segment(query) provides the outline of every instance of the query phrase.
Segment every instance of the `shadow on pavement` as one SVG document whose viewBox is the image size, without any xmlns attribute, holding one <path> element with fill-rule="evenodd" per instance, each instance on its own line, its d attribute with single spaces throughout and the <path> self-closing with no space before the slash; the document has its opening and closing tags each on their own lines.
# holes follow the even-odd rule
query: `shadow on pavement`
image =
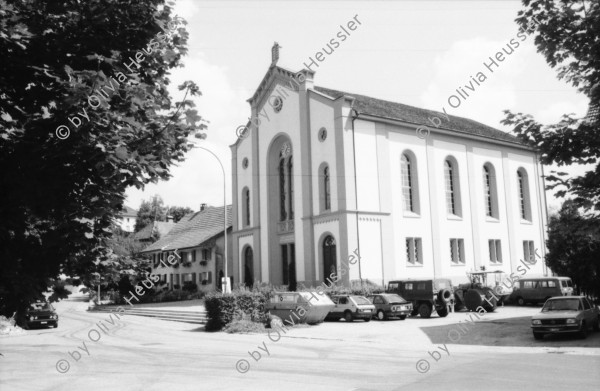
<svg viewBox="0 0 600 391">
<path fill-rule="evenodd" d="M 589 331 L 587 339 L 580 339 L 576 334 L 550 335 L 545 336 L 543 340 L 535 340 L 530 327 L 531 317 L 508 318 L 495 320 L 470 322 L 464 321 L 454 324 L 420 328 L 434 344 L 451 344 L 497 346 L 540 347 L 591 347 L 596 348 L 600 347 L 600 332 Z M 470 319 L 465 315 L 465 320 Z"/>
</svg>

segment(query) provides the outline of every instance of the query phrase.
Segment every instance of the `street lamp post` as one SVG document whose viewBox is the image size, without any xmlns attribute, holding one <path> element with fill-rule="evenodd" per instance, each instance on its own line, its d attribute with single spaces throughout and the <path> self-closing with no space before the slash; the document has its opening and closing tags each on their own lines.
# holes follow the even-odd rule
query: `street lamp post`
<svg viewBox="0 0 600 391">
<path fill-rule="evenodd" d="M 208 149 L 204 147 L 198 146 L 194 144 L 189 144 L 194 148 L 202 149 L 208 152 L 215 157 L 219 164 L 221 168 L 223 176 L 223 200 L 224 210 L 223 214 L 224 216 L 223 221 L 224 243 L 224 270 L 225 280 L 223 290 L 224 293 L 229 293 L 231 292 L 229 284 L 228 269 L 228 252 L 227 229 L 227 216 L 226 193 L 226 177 L 224 167 L 220 159 L 215 153 Z M 202 138 L 201 136 L 196 138 Z"/>
</svg>

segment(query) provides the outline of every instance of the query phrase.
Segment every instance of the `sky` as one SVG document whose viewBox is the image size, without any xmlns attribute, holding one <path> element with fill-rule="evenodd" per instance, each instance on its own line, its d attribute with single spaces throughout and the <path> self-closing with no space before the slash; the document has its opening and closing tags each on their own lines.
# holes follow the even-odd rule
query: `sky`
<svg viewBox="0 0 600 391">
<path fill-rule="evenodd" d="M 206 140 L 194 140 L 196 144 L 215 152 L 224 166 L 227 179 L 226 202 L 231 203 L 231 146 L 236 140 L 236 127 L 247 124 L 250 114 L 249 100 L 271 64 L 271 48 L 276 41 L 281 47 L 278 65 L 299 72 L 340 30 L 340 26 L 353 19 L 358 20 L 357 29 L 317 66 L 313 65 L 315 85 L 374 97 L 438 111 L 445 107 L 448 114 L 466 117 L 504 131 L 511 129 L 500 124 L 504 110 L 531 114 L 539 123 L 548 124 L 557 122 L 563 114 L 570 113 L 584 117 L 590 100 L 573 87 L 557 78 L 557 72 L 547 65 L 542 55 L 536 52 L 532 36 L 526 36 L 524 41 L 517 37 L 518 27 L 514 20 L 522 6 L 520 1 L 300 1 L 217 1 L 177 0 L 174 13 L 187 20 L 189 54 L 183 59 L 184 67 L 172 70 L 171 94 L 176 98 L 182 98 L 176 86 L 186 80 L 194 80 L 203 94 L 195 100 L 199 113 L 210 122 Z M 167 205 L 187 206 L 197 211 L 201 203 L 216 206 L 223 205 L 223 176 L 216 158 L 204 150 L 194 149 L 186 154 L 186 160 L 171 169 L 172 179 L 148 185 L 142 190 L 128 189 L 126 204 L 137 209 L 142 201 L 158 193 Z M 520 44 L 512 53 L 488 68 L 484 65 L 513 38 Z M 447 101 L 457 88 L 470 84 L 474 87 L 466 99 Z M 563 201 L 547 191 L 549 211 L 555 211 Z M 478 85 L 470 81 L 483 71 L 487 78 Z M 582 173 L 582 167 L 572 167 L 562 171 Z M 545 167 L 546 176 L 557 167 Z"/>
</svg>

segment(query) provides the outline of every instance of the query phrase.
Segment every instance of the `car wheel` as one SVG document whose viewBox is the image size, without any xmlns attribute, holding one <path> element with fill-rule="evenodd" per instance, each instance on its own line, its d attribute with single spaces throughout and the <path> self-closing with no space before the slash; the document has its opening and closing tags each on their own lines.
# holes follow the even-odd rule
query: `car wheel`
<svg viewBox="0 0 600 391">
<path fill-rule="evenodd" d="M 353 316 L 351 312 L 350 311 L 346 311 L 344 314 L 344 319 L 348 322 L 352 322 L 353 320 Z"/>
<path fill-rule="evenodd" d="M 384 311 L 383 310 L 379 310 L 377 313 L 377 319 L 380 320 L 387 320 L 387 317 Z"/>
<path fill-rule="evenodd" d="M 399 316 L 400 320 L 405 320 L 407 316 L 405 315 L 401 315 Z"/>
<path fill-rule="evenodd" d="M 426 304 L 421 304 L 419 307 L 418 312 L 419 310 L 419 315 L 423 318 L 429 318 L 431 315 L 432 310 L 430 305 Z"/>
<path fill-rule="evenodd" d="M 600 316 L 599 316 L 596 323 L 595 323 L 594 327 L 594 331 L 598 332 L 599 330 L 600 332 Z"/>
<path fill-rule="evenodd" d="M 588 327 L 585 322 L 586 321 L 582 321 L 581 329 L 580 330 L 578 334 L 581 339 L 583 339 L 587 338 L 588 328 Z"/>
<path fill-rule="evenodd" d="M 448 311 L 447 307 L 445 307 L 437 310 L 438 315 L 441 317 L 446 317 L 448 315 Z"/>
<path fill-rule="evenodd" d="M 522 297 L 518 297 L 517 300 L 517 304 L 520 306 L 524 306 L 526 304 L 524 299 Z"/>
<path fill-rule="evenodd" d="M 536 340 L 540 340 L 543 339 L 544 335 L 543 333 L 533 332 L 533 335 Z"/>
</svg>

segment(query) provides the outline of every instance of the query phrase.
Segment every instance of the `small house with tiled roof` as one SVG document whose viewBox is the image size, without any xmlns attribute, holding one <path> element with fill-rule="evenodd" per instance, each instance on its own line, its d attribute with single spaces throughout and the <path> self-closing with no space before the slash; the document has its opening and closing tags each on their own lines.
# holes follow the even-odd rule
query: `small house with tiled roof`
<svg viewBox="0 0 600 391">
<path fill-rule="evenodd" d="M 467 281 L 467 272 L 484 269 L 519 274 L 520 260 L 534 260 L 536 252 L 543 259 L 527 270 L 528 275 L 548 275 L 545 264 L 547 214 L 544 192 L 543 169 L 534 148 L 512 135 L 470 119 L 359 94 L 316 86 L 314 80 L 316 68 L 293 71 L 277 65 L 278 56 L 275 52 L 270 66 L 249 102 L 252 114 L 246 128 L 232 146 L 233 252 L 234 275 L 237 281 L 259 281 L 294 287 L 301 283 L 308 287 L 326 282 L 332 273 L 346 285 L 363 282 L 385 285 L 391 280 L 448 277 L 455 284 Z"/>
<path fill-rule="evenodd" d="M 224 207 L 206 207 L 200 211 L 186 215 L 173 226 L 168 233 L 142 251 L 147 256 L 152 260 L 152 273 L 161 276 L 160 285 L 172 289 L 181 289 L 187 284 L 192 284 L 209 289 L 221 289 L 221 279 L 224 275 L 224 250 L 225 240 L 224 231 L 231 232 L 231 205 L 226 208 L 227 221 L 225 225 L 224 214 Z M 231 257 L 229 255 L 228 271 L 232 271 Z"/>
</svg>

